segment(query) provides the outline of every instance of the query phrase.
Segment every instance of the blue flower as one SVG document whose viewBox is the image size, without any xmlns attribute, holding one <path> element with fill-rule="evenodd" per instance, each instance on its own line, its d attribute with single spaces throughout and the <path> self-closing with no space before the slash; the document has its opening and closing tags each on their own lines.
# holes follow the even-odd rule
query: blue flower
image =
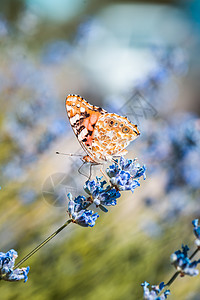
<svg viewBox="0 0 200 300">
<path fill-rule="evenodd" d="M 69 200 L 70 200 L 68 204 L 68 212 L 73 222 L 79 225 L 84 227 L 88 227 L 88 226 L 92 227 L 94 226 L 96 221 L 99 216 L 96 212 L 95 214 L 92 210 L 87 210 L 86 208 L 88 204 L 85 197 L 83 196 L 79 196 L 73 200 L 72 201 L 72 196 L 70 192 L 68 195 Z"/>
<path fill-rule="evenodd" d="M 200 246 L 200 231 L 199 220 L 198 219 L 194 219 L 192 222 L 192 223 L 194 227 L 193 232 L 194 230 L 194 233 L 197 238 L 196 242 L 197 246 Z"/>
<path fill-rule="evenodd" d="M 182 251 L 180 250 L 178 250 L 171 255 L 171 259 L 172 263 L 179 272 L 180 270 L 181 276 L 187 275 L 191 276 L 195 276 L 199 274 L 199 272 L 196 268 L 198 264 L 199 262 L 200 264 L 200 260 L 191 262 L 191 261 L 188 256 L 189 247 L 187 245 L 183 246 L 182 244 Z"/>
<path fill-rule="evenodd" d="M 95 180 L 89 181 L 90 180 L 86 181 L 86 182 L 83 188 L 84 188 L 85 191 L 94 198 L 100 193 L 105 190 L 103 189 L 105 188 L 103 188 L 106 183 L 106 181 L 101 181 L 102 177 L 96 177 L 96 183 Z"/>
<path fill-rule="evenodd" d="M 142 175 L 145 180 L 146 176 L 145 173 L 146 169 L 145 165 L 141 167 L 137 162 L 136 164 L 136 160 L 126 159 L 123 157 L 121 157 L 119 163 L 117 162 L 108 167 L 106 171 L 108 175 L 111 179 L 110 180 L 111 184 L 115 186 L 118 190 L 122 191 L 126 190 L 130 190 L 134 193 L 134 189 L 138 186 L 140 186 L 139 180 Z"/>
<path fill-rule="evenodd" d="M 104 186 L 106 183 L 106 181 L 101 181 L 102 177 L 96 177 L 96 183 L 95 180 L 85 182 L 84 189 L 91 197 L 93 202 L 96 206 L 101 206 L 102 209 L 102 205 L 109 206 L 114 206 L 117 204 L 117 200 L 115 200 L 121 196 L 119 192 L 115 188 L 111 188 L 111 186 L 107 186 L 105 189 Z M 106 210 L 105 208 L 104 212 Z"/>
<path fill-rule="evenodd" d="M 144 291 L 143 295 L 143 299 L 148 300 L 162 300 L 167 299 L 167 297 L 170 293 L 170 291 L 168 290 L 164 291 L 164 293 L 159 296 L 157 295 L 163 290 L 165 286 L 164 282 L 162 282 L 158 285 L 152 285 L 151 287 L 151 291 L 148 287 L 149 285 L 149 283 L 145 281 L 145 282 L 140 285 L 143 286 L 143 291 Z"/>
<path fill-rule="evenodd" d="M 20 268 L 22 269 L 16 268 L 18 269 L 13 270 L 15 262 L 15 260 L 18 256 L 17 252 L 15 250 L 11 249 L 6 253 L 0 252 L 0 280 L 11 281 L 15 281 L 24 280 L 25 283 L 28 279 L 28 276 L 27 276 L 30 269 L 29 267 L 25 268 Z"/>
</svg>

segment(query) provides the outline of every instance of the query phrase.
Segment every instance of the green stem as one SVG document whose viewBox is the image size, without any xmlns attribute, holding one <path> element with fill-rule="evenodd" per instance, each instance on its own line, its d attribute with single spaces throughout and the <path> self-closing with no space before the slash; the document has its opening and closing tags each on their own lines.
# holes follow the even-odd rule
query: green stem
<svg viewBox="0 0 200 300">
<path fill-rule="evenodd" d="M 178 276 L 180 272 L 181 271 L 177 271 L 171 278 L 167 283 L 166 286 L 170 286 Z"/>
<path fill-rule="evenodd" d="M 52 239 L 67 226 L 72 222 L 72 219 L 69 219 L 68 221 L 64 223 L 64 224 L 48 237 L 41 243 L 31 251 L 24 257 L 15 265 L 14 269 L 16 269 L 23 263 L 27 260 L 40 249 L 45 245 Z"/>
<path fill-rule="evenodd" d="M 197 253 L 200 249 L 199 248 L 198 246 L 197 248 L 189 258 L 190 259 L 192 259 Z"/>
</svg>

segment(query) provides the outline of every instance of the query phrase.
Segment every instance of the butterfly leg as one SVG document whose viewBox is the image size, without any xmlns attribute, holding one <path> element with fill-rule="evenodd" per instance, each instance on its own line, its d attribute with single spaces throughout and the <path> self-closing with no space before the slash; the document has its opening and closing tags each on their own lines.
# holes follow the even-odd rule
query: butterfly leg
<svg viewBox="0 0 200 300">
<path fill-rule="evenodd" d="M 93 164 L 91 162 L 90 167 L 89 177 L 88 179 L 89 181 L 92 175 L 92 168 Z"/>
<path fill-rule="evenodd" d="M 112 162 L 118 165 L 118 166 L 121 171 L 121 167 L 119 163 L 119 162 L 114 159 L 112 159 Z"/>
<path fill-rule="evenodd" d="M 101 163 L 99 163 L 93 162 L 95 163 L 91 163 L 90 166 L 90 175 L 88 180 L 90 180 L 90 179 L 92 175 L 92 167 L 95 166 L 101 165 Z"/>
<path fill-rule="evenodd" d="M 100 171 L 104 177 L 105 177 L 108 182 L 110 182 L 110 178 L 108 176 L 101 167 Z"/>
<path fill-rule="evenodd" d="M 81 171 L 82 167 L 87 163 L 85 162 L 84 161 L 80 167 L 79 166 L 78 173 L 84 176 L 89 180 L 88 177 L 88 175 L 87 175 L 82 172 Z M 89 178 L 90 178 L 90 177 L 89 176 Z"/>
<path fill-rule="evenodd" d="M 84 165 L 85 164 L 89 163 L 84 161 L 83 160 L 83 164 L 79 167 L 78 171 L 79 173 L 80 174 L 86 177 L 87 177 L 88 180 L 90 180 L 92 176 L 92 167 L 96 165 L 99 165 L 99 163 L 91 163 L 90 161 L 89 175 L 89 176 L 85 174 L 82 172 L 81 173 L 81 169 Z"/>
</svg>

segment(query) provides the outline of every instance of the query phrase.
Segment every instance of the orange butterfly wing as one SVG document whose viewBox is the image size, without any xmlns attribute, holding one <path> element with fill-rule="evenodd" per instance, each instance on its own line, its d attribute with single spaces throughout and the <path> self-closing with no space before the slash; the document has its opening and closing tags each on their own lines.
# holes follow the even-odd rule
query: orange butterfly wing
<svg viewBox="0 0 200 300">
<path fill-rule="evenodd" d="M 66 108 L 70 123 L 75 134 L 78 140 L 83 148 L 90 157 L 95 161 L 95 156 L 93 155 L 92 146 L 93 137 L 94 131 L 95 126 L 101 114 L 103 114 L 107 112 L 101 108 L 94 106 L 90 104 L 84 99 L 78 95 L 71 94 L 67 96 L 66 101 Z"/>
<path fill-rule="evenodd" d="M 117 115 L 118 114 L 109 113 L 103 109 L 96 106 L 91 105 L 84 99 L 78 95 L 68 95 L 66 99 L 66 108 L 68 115 L 70 123 L 77 138 L 83 148 L 89 156 L 83 158 L 86 161 L 99 162 L 99 161 L 112 159 L 113 156 L 118 156 L 126 154 L 128 152 L 124 149 L 129 145 L 129 143 L 139 136 L 140 133 L 136 125 L 132 124 L 127 118 Z"/>
</svg>

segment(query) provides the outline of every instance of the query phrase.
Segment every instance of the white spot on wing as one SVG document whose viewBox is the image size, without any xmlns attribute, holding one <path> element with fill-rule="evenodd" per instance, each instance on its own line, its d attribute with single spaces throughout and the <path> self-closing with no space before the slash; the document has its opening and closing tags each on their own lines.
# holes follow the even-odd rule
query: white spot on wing
<svg viewBox="0 0 200 300">
<path fill-rule="evenodd" d="M 83 107 L 81 107 L 80 110 L 81 112 L 85 112 L 85 108 Z"/>
<path fill-rule="evenodd" d="M 80 118 L 79 114 L 77 114 L 71 118 L 70 121 L 72 124 L 75 124 L 78 119 Z"/>
<path fill-rule="evenodd" d="M 85 137 L 87 135 L 88 131 L 85 127 L 80 133 L 78 136 L 78 140 L 81 140 L 82 141 Z"/>
<path fill-rule="evenodd" d="M 77 99 L 77 97 L 75 96 L 73 96 L 67 99 L 70 101 L 76 101 Z"/>
<path fill-rule="evenodd" d="M 77 100 L 73 97 L 69 97 L 68 96 L 67 101 L 72 101 Z"/>
</svg>

